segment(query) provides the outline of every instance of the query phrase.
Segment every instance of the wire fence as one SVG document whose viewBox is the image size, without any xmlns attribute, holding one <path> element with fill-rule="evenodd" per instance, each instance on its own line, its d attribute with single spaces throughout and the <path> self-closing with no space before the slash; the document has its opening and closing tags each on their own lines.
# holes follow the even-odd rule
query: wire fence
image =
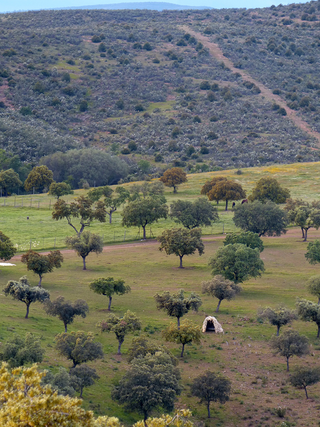
<svg viewBox="0 0 320 427">
<path fill-rule="evenodd" d="M 15 241 L 14 244 L 18 252 L 22 252 L 30 250 L 38 251 L 43 250 L 59 249 L 66 248 L 66 237 L 42 237 L 40 238 L 31 238 L 27 240 L 19 241 Z M 133 231 L 127 229 L 122 232 L 116 231 L 106 234 L 99 234 L 102 239 L 104 245 L 109 245 L 109 244 L 125 242 L 141 240 L 143 237 L 143 229 Z M 146 233 L 146 238 L 157 238 L 154 234 L 151 229 L 148 229 Z"/>
<path fill-rule="evenodd" d="M 40 209 L 43 208 L 47 209 L 51 209 L 56 201 L 56 199 L 47 199 L 41 198 L 34 196 L 13 196 L 9 197 L 0 197 L 0 206 L 9 207 L 23 208 L 24 207 Z"/>
</svg>

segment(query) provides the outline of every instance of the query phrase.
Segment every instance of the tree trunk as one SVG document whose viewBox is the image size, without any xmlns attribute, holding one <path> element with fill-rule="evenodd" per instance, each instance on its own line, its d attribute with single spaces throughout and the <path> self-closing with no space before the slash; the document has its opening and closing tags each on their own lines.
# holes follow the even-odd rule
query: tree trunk
<svg viewBox="0 0 320 427">
<path fill-rule="evenodd" d="M 25 318 L 28 319 L 29 311 L 30 304 L 25 305 L 27 306 L 27 308 Z"/>
<path fill-rule="evenodd" d="M 219 300 L 216 310 L 216 312 L 218 312 L 220 307 L 221 301 L 223 300 Z"/>
<path fill-rule="evenodd" d="M 302 238 L 304 238 L 304 230 L 302 226 L 301 228 L 302 234 Z"/>
<path fill-rule="evenodd" d="M 83 391 L 83 387 L 80 387 L 80 396 L 78 397 L 82 398 Z"/>
<path fill-rule="evenodd" d="M 86 263 L 85 258 L 87 257 L 82 257 L 83 259 L 83 270 L 86 270 Z"/>
<path fill-rule="evenodd" d="M 226 204 L 225 211 L 229 210 L 228 209 L 228 200 L 226 200 Z"/>
<path fill-rule="evenodd" d="M 178 330 L 180 329 L 180 317 L 177 318 Z"/>
<path fill-rule="evenodd" d="M 304 229 L 304 241 L 307 241 L 307 233 L 308 229 Z"/>
<path fill-rule="evenodd" d="M 146 225 L 141 227 L 143 228 L 143 240 L 146 240 Z"/>
<path fill-rule="evenodd" d="M 210 407 L 210 402 L 211 401 L 207 402 L 208 417 L 209 418 L 211 418 Z"/>
<path fill-rule="evenodd" d="M 289 357 L 287 357 L 287 373 L 289 370 Z"/>
<path fill-rule="evenodd" d="M 109 300 L 108 311 L 111 311 L 111 308 L 112 296 L 109 296 Z"/>
<path fill-rule="evenodd" d="M 308 387 L 304 386 L 305 393 L 306 395 L 306 399 L 308 399 L 307 388 Z"/>
<path fill-rule="evenodd" d="M 182 349 L 180 357 L 182 358 L 183 357 L 185 344 L 182 344 Z"/>
<path fill-rule="evenodd" d="M 64 323 L 65 329 L 65 333 L 67 333 L 67 323 Z"/>
<path fill-rule="evenodd" d="M 318 326 L 318 330 L 317 337 L 318 339 L 320 336 L 320 324 L 316 325 Z"/>
<path fill-rule="evenodd" d="M 113 223 L 112 222 L 112 212 L 110 212 L 109 214 L 108 212 L 109 218 L 109 224 Z"/>
<path fill-rule="evenodd" d="M 41 289 L 42 285 L 42 275 L 39 274 L 39 279 L 40 279 L 38 284 L 38 288 L 39 286 Z"/>
<path fill-rule="evenodd" d="M 179 254 L 180 262 L 179 268 L 183 268 L 183 265 L 182 261 L 183 255 L 181 257 Z"/>
<path fill-rule="evenodd" d="M 177 187 L 175 186 L 173 186 L 173 193 L 177 193 Z"/>
<path fill-rule="evenodd" d="M 279 324 L 278 326 L 277 324 L 277 332 L 276 336 L 279 336 L 280 328 Z"/>
<path fill-rule="evenodd" d="M 120 341 L 118 341 L 119 343 L 117 354 L 120 355 L 121 355 L 121 346 L 124 340 Z"/>
</svg>

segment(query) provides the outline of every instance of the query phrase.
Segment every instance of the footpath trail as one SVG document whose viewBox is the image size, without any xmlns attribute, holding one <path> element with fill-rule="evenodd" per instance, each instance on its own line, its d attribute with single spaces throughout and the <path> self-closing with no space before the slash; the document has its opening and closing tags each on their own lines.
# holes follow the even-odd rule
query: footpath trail
<svg viewBox="0 0 320 427">
<path fill-rule="evenodd" d="M 108 245 L 103 247 L 103 253 L 108 253 L 116 251 L 125 249 L 134 250 L 146 247 L 155 247 L 159 245 L 158 241 L 154 239 L 143 241 L 143 240 L 130 243 L 125 243 Z M 282 235 L 279 237 L 264 237 L 267 239 L 282 238 L 296 238 L 300 241 L 302 241 L 301 234 L 301 230 L 298 228 L 293 228 L 288 230 L 286 234 Z M 225 239 L 226 235 L 224 234 L 222 235 L 207 235 L 202 237 L 203 242 L 207 242 Z M 74 253 L 73 249 L 62 249 L 61 253 L 65 254 L 70 253 Z M 21 259 L 21 255 L 15 255 L 9 262 L 17 261 Z M 44 251 L 40 254 L 46 255 L 49 254 L 49 251 Z M 310 242 L 312 238 L 311 236 Z"/>
<path fill-rule="evenodd" d="M 235 73 L 241 74 L 242 78 L 255 84 L 261 91 L 260 96 L 264 97 L 271 102 L 275 102 L 287 111 L 287 118 L 291 120 L 294 124 L 302 130 L 307 133 L 318 141 L 320 147 L 320 134 L 312 129 L 309 124 L 297 115 L 296 111 L 290 109 L 281 97 L 272 93 L 272 90 L 269 89 L 260 82 L 251 77 L 246 71 L 236 68 L 232 62 L 223 53 L 219 46 L 215 43 L 209 40 L 209 38 L 199 33 L 192 30 L 192 29 L 185 25 L 180 27 L 185 31 L 192 35 L 198 40 L 207 48 L 208 48 L 212 56 L 218 60 L 224 62 L 227 67 Z"/>
</svg>

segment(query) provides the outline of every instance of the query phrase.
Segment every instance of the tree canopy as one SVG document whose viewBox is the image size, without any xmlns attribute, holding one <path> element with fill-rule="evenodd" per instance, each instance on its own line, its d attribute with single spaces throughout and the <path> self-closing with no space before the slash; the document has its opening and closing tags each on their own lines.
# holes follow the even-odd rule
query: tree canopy
<svg viewBox="0 0 320 427">
<path fill-rule="evenodd" d="M 17 281 L 12 280 L 8 282 L 3 291 L 6 296 L 10 296 L 17 300 L 26 303 L 26 313 L 25 318 L 28 319 L 30 305 L 35 302 L 41 302 L 41 303 L 50 298 L 50 293 L 46 290 L 37 286 L 35 287 L 31 287 L 25 275 Z"/>
<path fill-rule="evenodd" d="M 209 295 L 218 299 L 218 304 L 216 310 L 218 313 L 221 303 L 224 299 L 229 300 L 236 298 L 234 297 L 242 291 L 241 287 L 233 281 L 226 279 L 221 275 L 216 275 L 210 281 L 202 282 L 202 293 Z"/>
<path fill-rule="evenodd" d="M 307 254 L 306 252 L 305 257 L 311 265 L 312 264 L 320 263 L 320 242 L 319 240 L 315 240 L 315 241 L 309 243 L 307 247 Z"/>
<path fill-rule="evenodd" d="M 106 208 L 106 212 L 109 216 L 109 223 L 112 224 L 112 214 L 131 196 L 128 190 L 124 188 L 119 186 L 114 190 L 107 186 L 103 186 L 105 187 L 100 187 L 92 189 L 88 192 L 88 197 L 95 202 L 99 200 L 102 196 Z"/>
<path fill-rule="evenodd" d="M 56 348 L 60 354 L 73 362 L 73 367 L 86 362 L 91 361 L 102 358 L 104 354 L 103 352 L 101 343 L 94 341 L 94 335 L 92 332 L 76 331 L 78 332 L 64 333 L 58 334 L 55 338 L 56 344 Z"/>
<path fill-rule="evenodd" d="M 279 183 L 275 178 L 269 177 L 263 177 L 257 182 L 255 187 L 253 188 L 252 193 L 249 197 L 250 201 L 258 200 L 262 202 L 269 200 L 277 204 L 281 204 L 286 202 L 286 201 L 290 196 L 290 192 L 288 189 L 281 187 Z"/>
<path fill-rule="evenodd" d="M 73 190 L 72 190 L 70 185 L 65 182 L 58 183 L 54 182 L 52 182 L 49 188 L 49 194 L 57 198 L 58 199 L 62 196 L 70 194 L 73 194 Z"/>
<path fill-rule="evenodd" d="M 307 283 L 307 288 L 310 293 L 318 298 L 318 306 L 320 303 L 320 275 L 318 275 L 310 277 Z"/>
<path fill-rule="evenodd" d="M 54 268 L 61 268 L 63 260 L 63 256 L 59 250 L 52 251 L 47 255 L 42 255 L 36 252 L 30 250 L 21 256 L 21 262 L 27 265 L 27 270 L 32 271 L 39 276 L 39 282 L 38 286 L 41 287 L 43 275 L 52 272 Z"/>
<path fill-rule="evenodd" d="M 183 169 L 179 167 L 175 167 L 165 171 L 163 175 L 160 179 L 160 181 L 164 183 L 164 185 L 168 187 L 172 187 L 174 193 L 177 193 L 177 189 L 178 185 L 183 184 L 181 183 L 187 182 L 187 176 Z"/>
<path fill-rule="evenodd" d="M 307 242 L 307 233 L 310 228 L 314 228 L 318 229 L 320 226 L 320 208 L 315 201 L 310 204 L 306 202 L 300 203 L 300 200 L 295 201 L 291 199 L 288 199 L 285 208 L 288 214 L 288 220 L 292 223 L 301 228 L 303 240 Z"/>
<path fill-rule="evenodd" d="M 263 203 L 259 201 L 255 201 L 252 203 L 246 203 L 236 206 L 234 210 L 234 216 L 233 220 L 236 226 L 245 231 L 250 231 L 259 235 L 259 237 L 267 235 L 268 236 L 280 236 L 281 234 L 286 232 L 287 220 L 287 214 L 279 206 L 272 202 Z"/>
<path fill-rule="evenodd" d="M 246 193 L 240 184 L 235 181 L 231 180 L 220 180 L 216 182 L 216 183 L 207 194 L 209 200 L 214 200 L 218 202 L 223 199 L 226 203 L 225 211 L 229 210 L 228 209 L 228 201 L 233 200 L 240 200 L 246 198 Z"/>
<path fill-rule="evenodd" d="M 319 382 L 320 380 L 320 368 L 318 367 L 298 367 L 290 376 L 290 384 L 299 389 L 304 389 L 306 397 L 307 400 L 308 398 L 307 387 L 311 385 L 313 385 Z"/>
<path fill-rule="evenodd" d="M 320 336 L 320 305 L 308 300 L 298 298 L 296 303 L 298 315 L 302 320 L 315 322 L 318 328 L 317 337 L 318 339 Z"/>
<path fill-rule="evenodd" d="M 76 366 L 74 368 L 70 370 L 71 383 L 74 389 L 80 393 L 79 397 L 82 398 L 83 393 L 83 389 L 90 386 L 94 384 L 96 380 L 100 378 L 97 374 L 95 369 L 88 366 L 84 364 Z"/>
<path fill-rule="evenodd" d="M 209 264 L 212 268 L 212 275 L 221 275 L 227 279 L 231 280 L 236 283 L 242 282 L 252 277 L 254 278 L 259 277 L 264 270 L 264 264 L 260 257 L 259 249 L 252 249 L 242 244 L 236 243 L 238 244 L 232 244 L 219 248 L 214 256 L 210 259 Z"/>
<path fill-rule="evenodd" d="M 194 202 L 179 200 L 173 202 L 170 206 L 170 216 L 175 222 L 180 223 L 185 227 L 189 229 L 197 228 L 203 226 L 210 226 L 212 222 L 218 221 L 219 217 L 217 210 L 209 201 L 204 198 L 198 198 Z"/>
<path fill-rule="evenodd" d="M 2 189 L 4 197 L 9 195 L 13 192 L 18 190 L 23 184 L 19 177 L 19 174 L 16 172 L 11 168 L 7 170 L 2 170 L 0 173 L 0 188 Z"/>
<path fill-rule="evenodd" d="M 42 165 L 40 166 L 36 166 L 32 169 L 27 178 L 24 184 L 25 190 L 28 192 L 32 191 L 41 192 L 45 189 L 48 189 L 50 185 L 53 181 L 53 172 L 46 167 L 48 166 Z"/>
<path fill-rule="evenodd" d="M 142 358 L 137 358 L 132 361 L 129 369 L 112 391 L 111 395 L 113 400 L 115 400 L 120 404 L 124 405 L 127 410 L 133 410 L 142 413 L 145 421 L 154 409 L 163 409 L 167 411 L 172 411 L 174 407 L 174 403 L 177 395 L 181 394 L 181 388 L 179 383 L 180 377 L 179 371 L 172 363 L 171 359 L 167 354 L 159 352 L 154 355 L 148 354 Z"/>
<path fill-rule="evenodd" d="M 226 237 L 223 242 L 224 246 L 231 244 L 240 243 L 245 245 L 253 249 L 258 248 L 259 252 L 261 253 L 264 249 L 263 241 L 262 240 L 258 235 L 259 234 L 249 231 L 242 231 L 239 233 L 235 233 L 227 234 Z"/>
<path fill-rule="evenodd" d="M 124 341 L 125 337 L 128 333 L 137 331 L 141 329 L 141 322 L 139 318 L 133 313 L 129 310 L 121 317 L 120 317 L 113 314 L 109 314 L 105 321 L 99 323 L 98 327 L 99 326 L 102 332 L 114 332 L 118 341 L 118 354 L 121 355 L 121 347 Z"/>
<path fill-rule="evenodd" d="M 166 291 L 161 294 L 155 294 L 154 298 L 155 298 L 158 310 L 164 310 L 169 316 L 177 318 L 178 329 L 180 326 L 180 318 L 191 310 L 197 311 L 202 304 L 201 298 L 196 294 L 193 291 L 188 298 L 184 296 L 184 292 L 185 291 L 181 290 L 177 293 L 170 294 L 170 292 Z"/>
<path fill-rule="evenodd" d="M 86 259 L 89 254 L 93 252 L 97 254 L 102 253 L 103 249 L 103 239 L 99 235 L 92 233 L 85 231 L 79 235 L 68 237 L 66 238 L 66 242 L 67 246 L 75 251 L 79 257 L 81 257 L 83 261 L 83 270 L 86 270 Z"/>
<path fill-rule="evenodd" d="M 231 381 L 228 379 L 222 376 L 210 371 L 206 371 L 205 373 L 195 378 L 191 386 L 191 391 L 192 395 L 197 397 L 200 399 L 200 403 L 206 404 L 208 413 L 208 418 L 211 418 L 210 407 L 211 402 L 219 401 L 222 405 L 223 404 L 228 401 L 230 396 L 231 390 Z"/>
<path fill-rule="evenodd" d="M 42 362 L 45 352 L 45 350 L 41 347 L 39 339 L 35 335 L 31 333 L 27 333 L 24 338 L 16 335 L 10 338 L 4 343 L 2 343 L 0 350 L 0 360 L 7 362 L 11 368 L 22 366 L 29 363 L 35 363 Z"/>
<path fill-rule="evenodd" d="M 69 204 L 65 201 L 60 199 L 54 204 L 52 215 L 52 219 L 59 220 L 66 219 L 69 225 L 73 228 L 75 232 L 79 235 L 83 232 L 84 228 L 89 226 L 93 220 L 97 220 L 100 222 L 106 222 L 106 210 L 105 205 L 101 200 L 94 204 L 93 200 L 88 197 L 84 196 L 79 196 L 75 200 Z M 79 219 L 79 226 L 74 224 L 76 219 Z"/>
<path fill-rule="evenodd" d="M 270 344 L 271 348 L 275 350 L 275 352 L 286 358 L 287 366 L 287 371 L 289 371 L 289 359 L 294 356 L 300 357 L 310 352 L 308 338 L 300 335 L 297 331 L 291 330 L 287 330 L 281 335 L 272 337 Z"/>
<path fill-rule="evenodd" d="M 227 181 L 227 178 L 220 176 L 221 177 L 217 176 L 219 177 L 214 177 L 210 180 L 206 181 L 202 188 L 201 189 L 201 194 L 204 195 L 208 195 L 208 194 L 211 190 L 218 182 Z"/>
<path fill-rule="evenodd" d="M 16 248 L 11 241 L 10 238 L 0 231 L 0 259 L 4 261 L 7 261 L 11 259 L 15 254 L 17 250 Z"/>
<path fill-rule="evenodd" d="M 146 226 L 158 221 L 159 219 L 164 218 L 166 219 L 168 214 L 168 206 L 164 203 L 166 203 L 165 197 L 154 197 L 148 196 L 141 199 L 137 199 L 133 201 L 128 203 L 123 210 L 122 215 L 122 225 L 129 227 L 133 226 L 142 227 L 143 231 L 143 239 L 146 239 Z"/>
<path fill-rule="evenodd" d="M 280 329 L 281 327 L 291 323 L 292 321 L 297 319 L 298 317 L 296 312 L 287 308 L 282 305 L 277 306 L 279 307 L 273 308 L 267 307 L 262 309 L 262 308 L 258 310 L 258 317 L 261 319 L 267 319 L 271 325 L 277 326 L 277 336 L 279 336 Z"/>
<path fill-rule="evenodd" d="M 180 228 L 176 229 L 169 229 L 164 231 L 157 239 L 160 243 L 159 251 L 164 250 L 167 255 L 174 254 L 179 257 L 180 261 L 179 268 L 183 268 L 182 260 L 185 255 L 193 255 L 197 250 L 200 256 L 204 253 L 204 245 L 201 239 L 201 229 L 197 228 L 189 230 L 187 229 Z"/>
<path fill-rule="evenodd" d="M 111 309 L 112 298 L 114 294 L 120 295 L 124 295 L 126 293 L 130 292 L 131 290 L 130 286 L 126 285 L 124 281 L 120 279 L 116 280 L 112 277 L 106 278 L 99 278 L 90 283 L 90 289 L 94 291 L 95 293 L 109 297 L 108 311 L 112 310 Z"/>
<path fill-rule="evenodd" d="M 178 329 L 175 323 L 171 323 L 167 328 L 162 331 L 162 337 L 167 341 L 174 342 L 178 344 L 182 344 L 182 348 L 181 352 L 180 357 L 184 356 L 185 345 L 192 342 L 200 344 L 201 340 L 201 330 L 198 325 L 193 323 L 187 319 L 181 320 L 181 324 Z"/>
<path fill-rule="evenodd" d="M 44 304 L 44 308 L 45 312 L 49 315 L 58 317 L 63 323 L 65 327 L 65 332 L 67 332 L 67 325 L 73 323 L 75 317 L 78 316 L 85 318 L 89 310 L 88 304 L 84 300 L 80 299 L 76 300 L 73 304 L 71 301 L 65 300 L 63 296 L 58 296 L 55 301 L 46 300 Z"/>
</svg>

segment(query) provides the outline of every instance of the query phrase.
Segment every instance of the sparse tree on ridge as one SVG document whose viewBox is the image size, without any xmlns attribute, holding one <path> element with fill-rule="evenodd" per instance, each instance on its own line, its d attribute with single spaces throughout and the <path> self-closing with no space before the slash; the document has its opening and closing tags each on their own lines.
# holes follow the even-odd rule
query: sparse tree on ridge
<svg viewBox="0 0 320 427">
<path fill-rule="evenodd" d="M 54 182 L 52 182 L 49 188 L 49 194 L 54 196 L 55 197 L 59 200 L 60 197 L 66 195 L 73 194 L 73 190 L 71 189 L 70 185 L 65 182 L 58 183 Z"/>
</svg>

